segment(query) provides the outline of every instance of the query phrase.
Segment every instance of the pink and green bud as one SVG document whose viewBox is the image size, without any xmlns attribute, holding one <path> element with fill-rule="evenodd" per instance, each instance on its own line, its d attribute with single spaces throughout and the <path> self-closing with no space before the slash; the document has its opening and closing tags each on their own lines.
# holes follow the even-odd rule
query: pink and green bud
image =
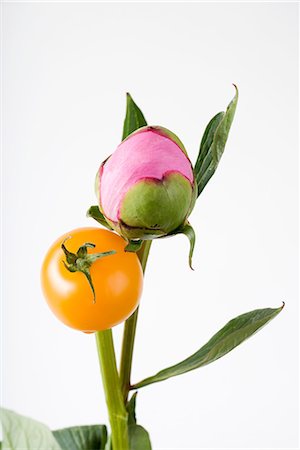
<svg viewBox="0 0 300 450">
<path fill-rule="evenodd" d="M 194 179 L 193 168 L 182 143 L 174 134 L 165 128 L 147 126 L 140 129 L 130 135 L 119 145 L 115 151 L 101 166 L 97 174 L 96 183 L 96 190 L 99 201 L 99 206 L 108 223 L 119 233 L 128 239 L 151 239 L 169 234 L 185 223 L 194 205 L 197 195 L 197 185 Z"/>
</svg>

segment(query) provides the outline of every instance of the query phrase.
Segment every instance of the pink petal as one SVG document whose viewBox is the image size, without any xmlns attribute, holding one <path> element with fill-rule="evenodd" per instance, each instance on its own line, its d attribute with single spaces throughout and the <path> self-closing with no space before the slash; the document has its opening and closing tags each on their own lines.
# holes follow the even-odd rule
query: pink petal
<svg viewBox="0 0 300 450">
<path fill-rule="evenodd" d="M 118 219 L 118 213 L 121 202 L 128 189 L 138 181 L 144 178 L 151 178 L 162 180 L 165 173 L 169 171 L 182 173 L 192 184 L 194 180 L 192 168 L 191 164 L 189 160 L 177 144 L 173 142 L 170 138 L 163 136 L 156 132 L 148 129 L 132 136 L 127 139 L 118 146 L 116 150 L 104 165 L 100 173 L 101 180 L 100 185 L 100 198 L 101 206 L 106 216 L 111 220 L 116 222 Z"/>
</svg>

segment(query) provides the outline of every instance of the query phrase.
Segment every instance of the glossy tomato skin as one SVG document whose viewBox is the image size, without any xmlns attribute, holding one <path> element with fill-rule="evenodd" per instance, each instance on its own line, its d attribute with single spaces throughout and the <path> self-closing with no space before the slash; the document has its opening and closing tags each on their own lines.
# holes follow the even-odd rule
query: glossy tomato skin
<svg viewBox="0 0 300 450">
<path fill-rule="evenodd" d="M 49 306 L 55 315 L 65 324 L 72 328 L 86 332 L 98 331 L 110 328 L 127 319 L 134 311 L 138 305 L 142 291 L 143 281 L 143 272 L 138 258 L 135 253 L 124 252 L 126 241 L 114 232 L 102 229 L 91 228 L 78 228 L 62 236 L 51 246 L 46 255 L 42 266 L 41 281 L 43 292 Z M 89 242 L 95 244 L 95 249 L 88 249 L 88 253 L 96 253 L 116 250 L 115 254 L 104 257 L 94 262 L 90 268 L 90 272 L 95 290 L 96 302 L 93 302 L 93 294 L 87 279 L 83 273 L 79 272 L 72 273 L 68 271 L 63 262 L 66 258 L 61 246 L 64 240 L 69 237 L 65 244 L 70 252 L 76 253 L 83 244 Z"/>
</svg>

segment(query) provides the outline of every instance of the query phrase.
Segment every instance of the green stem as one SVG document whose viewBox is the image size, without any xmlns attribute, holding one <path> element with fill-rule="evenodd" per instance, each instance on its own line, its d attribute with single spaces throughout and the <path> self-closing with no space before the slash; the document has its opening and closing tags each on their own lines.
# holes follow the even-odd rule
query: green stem
<svg viewBox="0 0 300 450">
<path fill-rule="evenodd" d="M 96 332 L 96 340 L 105 396 L 108 410 L 111 429 L 113 449 L 120 450 L 129 450 L 128 434 L 127 427 L 127 413 L 123 399 L 121 389 L 116 363 L 114 347 L 113 342 L 112 329 Z"/>
<path fill-rule="evenodd" d="M 138 307 L 133 314 L 126 320 L 124 328 L 121 357 L 120 370 L 120 375 L 121 389 L 123 397 L 124 404 L 128 403 L 127 402 L 128 395 L 130 388 L 130 380 L 132 364 L 133 353 L 136 328 L 138 316 Z M 143 243 L 141 249 L 137 253 L 142 267 L 144 273 L 152 241 L 148 240 Z"/>
</svg>

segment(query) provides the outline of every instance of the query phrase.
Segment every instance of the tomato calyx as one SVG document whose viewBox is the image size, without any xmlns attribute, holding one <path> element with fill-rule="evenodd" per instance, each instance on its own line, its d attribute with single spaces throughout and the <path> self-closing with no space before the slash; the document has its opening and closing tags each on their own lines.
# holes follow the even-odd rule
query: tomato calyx
<svg viewBox="0 0 300 450">
<path fill-rule="evenodd" d="M 88 242 L 80 246 L 76 254 L 71 252 L 66 248 L 65 243 L 72 236 L 70 236 L 62 242 L 61 247 L 66 257 L 66 261 L 62 261 L 64 265 L 69 272 L 80 272 L 84 274 L 90 286 L 93 293 L 93 303 L 96 303 L 96 296 L 95 291 L 90 272 L 90 268 L 93 263 L 99 259 L 108 256 L 115 254 L 117 251 L 113 250 L 105 252 L 95 253 L 88 253 L 88 248 L 94 248 L 97 246 L 95 244 Z"/>
</svg>

